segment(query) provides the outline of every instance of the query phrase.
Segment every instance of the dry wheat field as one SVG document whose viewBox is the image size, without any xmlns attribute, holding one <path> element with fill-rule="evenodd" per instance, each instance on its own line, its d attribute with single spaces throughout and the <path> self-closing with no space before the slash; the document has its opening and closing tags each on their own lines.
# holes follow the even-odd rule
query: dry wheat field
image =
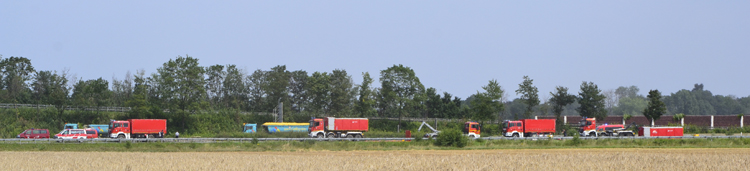
<svg viewBox="0 0 750 171">
<path fill-rule="evenodd" d="M 527 150 L 448 150 L 426 151 L 335 151 L 300 152 L 119 152 L 0 152 L 0 170 L 169 170 L 598 170 L 602 169 L 635 170 L 750 170 L 750 149 L 529 149 Z"/>
</svg>

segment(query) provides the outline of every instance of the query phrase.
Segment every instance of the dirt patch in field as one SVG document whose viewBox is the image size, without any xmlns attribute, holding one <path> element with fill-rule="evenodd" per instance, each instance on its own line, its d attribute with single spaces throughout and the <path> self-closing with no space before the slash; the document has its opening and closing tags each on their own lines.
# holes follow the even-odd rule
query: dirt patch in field
<svg viewBox="0 0 750 171">
<path fill-rule="evenodd" d="M 0 152 L 0 170 L 616 170 L 745 170 L 750 167 L 750 149 L 531 149 L 529 150 L 462 150 L 376 151 L 280 152 L 171 152 L 167 153 L 133 152 Z"/>
</svg>

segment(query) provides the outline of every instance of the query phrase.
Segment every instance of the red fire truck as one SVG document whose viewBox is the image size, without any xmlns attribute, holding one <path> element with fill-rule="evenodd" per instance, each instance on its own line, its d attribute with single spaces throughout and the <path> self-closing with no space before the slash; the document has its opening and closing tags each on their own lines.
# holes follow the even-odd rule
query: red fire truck
<svg viewBox="0 0 750 171">
<path fill-rule="evenodd" d="M 310 122 L 309 135 L 310 137 L 325 138 L 364 138 L 363 132 L 368 131 L 369 127 L 369 123 L 367 118 L 344 118 L 327 117 L 323 118 L 312 118 Z"/>
<path fill-rule="evenodd" d="M 509 137 L 529 137 L 535 135 L 539 136 L 543 136 L 549 134 L 555 134 L 555 119 L 522 119 L 519 121 L 513 121 L 507 120 L 502 123 L 503 128 L 503 132 L 504 136 Z"/>
<path fill-rule="evenodd" d="M 580 129 L 579 127 L 579 132 L 581 136 L 597 136 L 596 123 L 596 119 L 594 118 L 588 118 L 584 117 L 579 123 Z"/>
<path fill-rule="evenodd" d="M 481 127 L 479 123 L 472 121 L 468 121 L 470 122 L 465 122 L 465 127 L 464 125 L 463 131 L 464 135 L 466 135 L 472 138 L 480 138 Z"/>
<path fill-rule="evenodd" d="M 109 134 L 111 138 L 151 138 L 156 137 L 161 138 L 167 133 L 166 120 L 164 119 L 131 119 L 124 121 L 114 121 L 114 120 L 110 122 Z"/>
</svg>

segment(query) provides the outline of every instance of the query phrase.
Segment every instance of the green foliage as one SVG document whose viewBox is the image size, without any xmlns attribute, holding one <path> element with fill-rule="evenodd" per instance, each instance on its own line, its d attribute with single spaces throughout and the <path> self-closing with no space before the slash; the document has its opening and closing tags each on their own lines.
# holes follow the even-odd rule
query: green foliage
<svg viewBox="0 0 750 171">
<path fill-rule="evenodd" d="M 353 82 L 351 78 L 345 70 L 336 69 L 332 71 L 331 77 L 330 94 L 330 106 L 329 110 L 332 115 L 330 116 L 339 117 L 354 117 L 353 113 L 353 109 L 350 105 L 354 96 L 352 93 L 353 92 Z"/>
<path fill-rule="evenodd" d="M 681 121 L 683 119 L 685 115 L 681 113 L 673 115 L 673 120 L 676 121 Z"/>
<path fill-rule="evenodd" d="M 581 140 L 579 134 L 574 133 L 572 139 L 568 141 L 566 141 L 565 145 L 570 146 L 579 146 L 584 144 L 583 140 Z"/>
<path fill-rule="evenodd" d="M 556 128 L 560 128 L 564 125 L 563 120 L 561 116 L 565 108 L 564 107 L 574 102 L 575 102 L 576 97 L 574 95 L 568 94 L 568 89 L 567 87 L 557 86 L 556 88 L 556 92 L 554 93 L 550 92 L 551 96 L 550 101 L 553 105 L 553 106 L 552 110 L 556 118 Z"/>
<path fill-rule="evenodd" d="M 527 76 L 523 76 L 524 81 L 520 84 L 519 85 L 519 89 L 515 91 L 517 94 L 521 94 L 520 100 L 521 99 L 522 99 L 526 105 L 526 110 L 524 113 L 524 118 L 531 118 L 531 115 L 533 111 L 533 108 L 539 104 L 540 102 L 538 95 L 538 91 L 537 87 L 533 86 L 533 79 L 531 79 Z"/>
<path fill-rule="evenodd" d="M 482 87 L 486 92 L 478 92 L 474 96 L 471 107 L 473 113 L 472 118 L 481 122 L 494 120 L 499 112 L 504 110 L 504 106 L 500 101 L 502 97 L 503 91 L 502 89 L 496 80 L 490 80 L 488 85 Z"/>
<path fill-rule="evenodd" d="M 155 93 L 160 97 L 161 104 L 159 104 L 161 108 L 173 111 L 181 110 L 186 111 L 195 111 L 203 109 L 207 106 L 203 102 L 206 95 L 205 84 L 206 82 L 204 77 L 205 71 L 204 67 L 198 65 L 198 59 L 186 55 L 186 57 L 178 56 L 175 60 L 171 59 L 161 67 L 157 69 L 157 73 L 152 75 L 152 77 L 149 81 L 157 88 Z"/>
<path fill-rule="evenodd" d="M 592 118 L 594 117 L 598 120 L 604 120 L 607 115 L 607 111 L 605 108 L 605 104 L 604 100 L 606 97 L 602 95 L 600 90 L 597 85 L 592 82 L 583 82 L 581 86 L 581 90 L 577 99 L 580 107 L 577 109 L 581 116 L 586 117 Z"/>
<path fill-rule="evenodd" d="M 457 147 L 461 148 L 466 146 L 468 142 L 468 138 L 462 134 L 460 130 L 454 129 L 449 129 L 441 132 L 434 143 L 437 146 L 453 147 Z"/>
<path fill-rule="evenodd" d="M 624 114 L 623 116 L 623 120 L 627 121 L 632 118 L 633 115 L 628 114 Z"/>
<path fill-rule="evenodd" d="M 423 99 L 425 89 L 419 79 L 411 68 L 401 65 L 395 65 L 380 72 L 381 77 L 380 79 L 381 85 L 379 101 L 381 110 L 391 117 L 395 116 L 400 118 L 409 114 L 418 114 L 423 106 L 421 103 L 424 99 Z"/>
<path fill-rule="evenodd" d="M 649 121 L 658 120 L 661 116 L 662 115 L 666 113 L 666 108 L 664 102 L 661 101 L 661 93 L 657 90 L 650 90 L 649 93 L 648 97 L 649 101 L 648 107 L 644 110 L 643 114 Z"/>
<path fill-rule="evenodd" d="M 377 112 L 374 108 L 376 104 L 374 93 L 371 87 L 373 80 L 370 76 L 369 72 L 362 72 L 363 82 L 359 87 L 359 91 L 358 95 L 359 95 L 357 102 L 355 104 L 356 111 L 358 112 L 360 117 L 374 116 Z"/>
<path fill-rule="evenodd" d="M 132 147 L 132 145 L 130 141 L 126 141 L 125 145 L 123 146 L 127 149 L 131 149 Z"/>
<path fill-rule="evenodd" d="M 419 142 L 423 141 L 423 135 L 425 134 L 420 134 L 422 135 L 416 135 L 414 138 L 414 142 Z"/>
<path fill-rule="evenodd" d="M 630 115 L 632 116 L 641 115 L 644 110 L 648 104 L 648 102 L 645 98 L 641 97 L 624 97 L 619 99 L 617 107 L 615 109 L 614 113 L 617 115 Z"/>
</svg>

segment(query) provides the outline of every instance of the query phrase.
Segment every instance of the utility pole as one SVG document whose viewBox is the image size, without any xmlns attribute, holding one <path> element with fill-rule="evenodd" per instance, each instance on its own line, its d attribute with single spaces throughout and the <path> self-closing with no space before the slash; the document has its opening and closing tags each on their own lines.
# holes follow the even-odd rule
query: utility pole
<svg viewBox="0 0 750 171">
<path fill-rule="evenodd" d="M 278 106 L 278 109 L 277 110 L 278 112 L 277 117 L 278 115 L 277 119 L 278 121 L 276 122 L 283 122 L 283 102 L 280 102 Z"/>
</svg>

